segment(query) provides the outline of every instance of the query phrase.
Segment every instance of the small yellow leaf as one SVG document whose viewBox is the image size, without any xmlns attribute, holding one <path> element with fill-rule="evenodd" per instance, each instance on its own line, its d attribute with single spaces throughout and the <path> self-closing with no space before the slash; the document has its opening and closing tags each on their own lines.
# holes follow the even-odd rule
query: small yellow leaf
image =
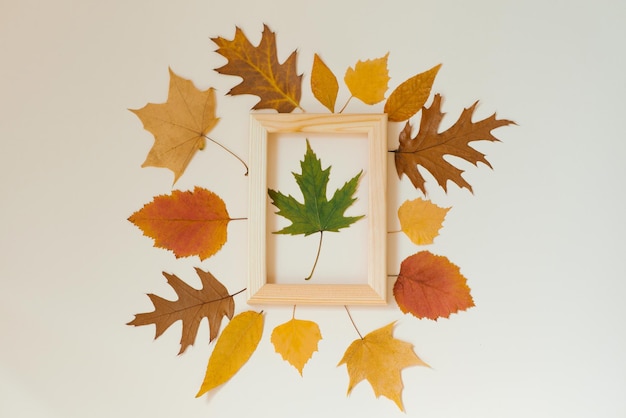
<svg viewBox="0 0 626 418">
<path fill-rule="evenodd" d="M 398 86 L 391 94 L 385 104 L 384 113 L 388 113 L 388 120 L 394 122 L 400 122 L 408 119 L 420 111 L 429 97 L 434 80 L 441 66 L 441 63 L 431 69 L 410 78 Z"/>
<path fill-rule="evenodd" d="M 408 200 L 403 203 L 398 210 L 398 215 L 402 231 L 409 237 L 411 241 L 417 245 L 423 245 L 432 244 L 434 240 L 438 235 L 446 215 L 450 208 L 442 208 L 434 204 L 429 201 L 418 198 L 411 201 Z"/>
<path fill-rule="evenodd" d="M 367 334 L 364 338 L 355 340 L 348 348 L 338 366 L 346 364 L 350 380 L 348 390 L 348 395 L 358 383 L 365 379 L 370 383 L 376 396 L 384 396 L 394 401 L 400 410 L 404 411 L 401 395 L 403 388 L 401 373 L 402 369 L 411 366 L 423 366 L 430 367 L 415 354 L 412 344 L 393 338 L 393 332 L 394 322 Z"/>
<path fill-rule="evenodd" d="M 339 88 L 337 79 L 329 68 L 316 53 L 314 59 L 311 76 L 311 88 L 315 98 L 333 113 L 334 113 L 335 104 Z"/>
<path fill-rule="evenodd" d="M 376 59 L 364 61 L 358 61 L 354 68 L 348 68 L 345 75 L 344 80 L 352 95 L 367 104 L 373 105 L 383 100 L 388 87 L 389 76 L 388 74 L 387 61 L 389 52 L 383 57 Z"/>
<path fill-rule="evenodd" d="M 315 322 L 292 318 L 290 321 L 276 327 L 273 331 L 271 337 L 271 341 L 274 346 L 277 353 L 281 354 L 284 360 L 288 362 L 296 368 L 301 375 L 304 366 L 318 348 L 318 343 L 322 338 L 320 330 L 318 326 Z"/>
<path fill-rule="evenodd" d="M 263 317 L 262 313 L 251 311 L 245 311 L 234 317 L 225 328 L 217 341 L 208 363 L 205 377 L 200 389 L 196 395 L 198 397 L 226 382 L 233 377 L 248 360 L 256 349 L 261 338 L 263 329 Z"/>
</svg>

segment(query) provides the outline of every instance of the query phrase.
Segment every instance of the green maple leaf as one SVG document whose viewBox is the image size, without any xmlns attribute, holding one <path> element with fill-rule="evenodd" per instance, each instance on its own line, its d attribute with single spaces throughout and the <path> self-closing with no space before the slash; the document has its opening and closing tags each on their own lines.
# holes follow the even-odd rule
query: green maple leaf
<svg viewBox="0 0 626 418">
<path fill-rule="evenodd" d="M 330 200 L 327 199 L 326 191 L 330 175 L 331 165 L 322 171 L 321 162 L 311 148 L 307 138 L 306 142 L 307 148 L 304 158 L 300 163 L 302 174 L 292 173 L 303 195 L 304 203 L 301 203 L 291 195 L 287 196 L 278 191 L 267 189 L 273 205 L 280 209 L 275 213 L 290 220 L 292 224 L 274 233 L 306 236 L 320 232 L 320 239 L 316 259 L 310 274 L 305 280 L 309 280 L 312 276 L 320 254 L 324 231 L 338 232 L 341 228 L 346 228 L 365 216 L 344 217 L 345 211 L 357 200 L 353 196 L 357 189 L 362 171 L 338 189 Z"/>
</svg>

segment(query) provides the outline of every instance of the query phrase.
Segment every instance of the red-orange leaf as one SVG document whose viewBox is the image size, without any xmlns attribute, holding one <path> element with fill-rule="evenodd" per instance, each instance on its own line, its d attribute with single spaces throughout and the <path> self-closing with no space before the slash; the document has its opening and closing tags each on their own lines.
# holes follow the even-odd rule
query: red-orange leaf
<svg viewBox="0 0 626 418">
<path fill-rule="evenodd" d="M 474 305 L 466 279 L 460 272 L 459 268 L 443 256 L 438 256 L 426 251 L 422 251 L 407 258 L 402 262 L 399 275 L 393 289 L 394 296 L 401 310 L 405 313 L 410 313 L 419 318 L 427 318 L 435 320 L 440 317 L 448 318 L 450 314 L 465 310 Z"/>
<path fill-rule="evenodd" d="M 175 190 L 169 195 L 163 195 L 157 196 L 149 203 L 132 215 L 128 219 L 143 231 L 144 235 L 154 239 L 154 246 L 167 249 L 173 251 L 177 258 L 198 255 L 203 260 L 215 254 L 225 243 L 227 239 L 227 225 L 230 220 L 225 204 L 219 196 L 212 192 L 196 186 L 193 191 L 183 191 Z"/>
</svg>

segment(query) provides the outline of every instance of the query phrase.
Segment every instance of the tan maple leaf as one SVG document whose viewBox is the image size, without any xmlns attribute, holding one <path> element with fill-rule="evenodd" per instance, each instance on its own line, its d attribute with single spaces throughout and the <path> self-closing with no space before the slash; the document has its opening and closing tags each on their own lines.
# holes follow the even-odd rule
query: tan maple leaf
<svg viewBox="0 0 626 418">
<path fill-rule="evenodd" d="M 280 354 L 283 358 L 297 369 L 301 375 L 304 367 L 313 354 L 318 348 L 318 343 L 322 338 L 319 327 L 315 322 L 293 318 L 291 320 L 276 327 L 273 331 L 271 337 L 271 341 L 275 348 L 276 352 Z"/>
<path fill-rule="evenodd" d="M 214 89 L 210 88 L 204 91 L 198 90 L 191 81 L 180 77 L 169 68 L 170 80 L 168 98 L 166 103 L 157 104 L 149 103 L 141 109 L 129 109 L 142 121 L 144 128 L 154 135 L 155 141 L 142 167 L 150 166 L 167 168 L 174 172 L 174 184 L 183 173 L 195 153 L 204 148 L 206 135 L 215 127 L 219 119 L 215 116 L 216 102 Z"/>
<path fill-rule="evenodd" d="M 358 383 L 365 379 L 370 383 L 377 398 L 382 395 L 395 402 L 398 407 L 403 411 L 402 392 L 404 386 L 402 381 L 401 372 L 404 368 L 411 366 L 423 366 L 430 367 L 415 354 L 412 344 L 393 338 L 393 331 L 395 321 L 368 334 L 363 338 L 355 340 L 348 348 L 338 366 L 346 364 L 350 380 L 348 390 L 348 395 Z"/>
<path fill-rule="evenodd" d="M 298 75 L 296 69 L 297 51 L 293 51 L 289 57 L 281 64 L 278 60 L 275 33 L 270 30 L 268 26 L 264 25 L 261 41 L 257 47 L 253 46 L 240 28 L 236 27 L 235 35 L 233 40 L 228 40 L 221 37 L 211 38 L 218 47 L 217 52 L 229 61 L 223 66 L 215 70 L 222 74 L 242 77 L 241 83 L 232 88 L 228 94 L 233 95 L 248 94 L 257 95 L 261 99 L 252 109 L 274 109 L 281 113 L 288 113 L 299 107 L 301 93 L 302 75 Z"/>
<path fill-rule="evenodd" d="M 450 208 L 442 208 L 427 200 L 417 199 L 405 201 L 398 209 L 398 216 L 401 226 L 402 231 L 409 237 L 411 241 L 417 245 L 423 245 L 432 244 L 434 240 L 438 235 L 446 215 Z"/>
<path fill-rule="evenodd" d="M 155 339 L 162 335 L 166 329 L 178 320 L 182 321 L 182 333 L 180 342 L 181 346 L 179 354 L 183 353 L 189 346 L 194 344 L 201 320 L 206 317 L 209 323 L 210 335 L 210 341 L 216 338 L 219 332 L 223 317 L 232 318 L 234 313 L 234 304 L 233 295 L 229 295 L 226 287 L 213 276 L 210 272 L 195 268 L 196 272 L 202 283 L 201 289 L 196 289 L 190 286 L 175 275 L 163 272 L 168 283 L 177 294 L 178 299 L 173 301 L 167 300 L 153 294 L 147 294 L 154 306 L 154 312 L 136 314 L 134 319 L 126 325 L 140 326 L 154 324 L 156 328 Z"/>
<path fill-rule="evenodd" d="M 405 174 L 409 177 L 414 187 L 419 189 L 426 195 L 425 180 L 418 170 L 417 166 L 421 166 L 432 174 L 442 188 L 447 192 L 447 180 L 451 181 L 462 188 L 466 188 L 472 192 L 472 187 L 462 176 L 463 171 L 444 159 L 445 155 L 459 157 L 475 165 L 479 162 L 491 167 L 484 154 L 469 146 L 470 142 L 483 140 L 495 142 L 500 141 L 490 132 L 494 129 L 516 123 L 509 120 L 497 119 L 495 113 L 485 119 L 475 122 L 471 120 L 478 102 L 463 110 L 458 120 L 449 128 L 443 132 L 438 132 L 441 121 L 444 115 L 441 111 L 441 95 L 436 94 L 430 107 L 423 109 L 419 132 L 415 137 L 411 137 L 412 125 L 408 121 L 399 137 L 399 147 L 395 152 L 395 165 L 399 177 Z"/>
</svg>

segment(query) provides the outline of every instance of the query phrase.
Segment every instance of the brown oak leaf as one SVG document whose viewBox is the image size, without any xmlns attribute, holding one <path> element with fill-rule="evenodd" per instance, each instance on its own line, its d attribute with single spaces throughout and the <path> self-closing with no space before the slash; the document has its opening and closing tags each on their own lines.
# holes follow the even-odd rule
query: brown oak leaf
<svg viewBox="0 0 626 418">
<path fill-rule="evenodd" d="M 240 28 L 236 27 L 235 35 L 233 40 L 227 40 L 221 37 L 211 38 L 218 47 L 217 52 L 229 61 L 223 66 L 215 70 L 222 74 L 242 77 L 242 82 L 234 87 L 229 91 L 230 95 L 250 94 L 258 96 L 260 100 L 252 109 L 274 109 L 281 113 L 289 113 L 299 106 L 301 94 L 302 75 L 298 75 L 296 69 L 297 51 L 293 51 L 289 57 L 281 64 L 278 60 L 275 33 L 270 30 L 265 24 L 259 46 L 253 46 Z"/>
<path fill-rule="evenodd" d="M 463 110 L 458 120 L 444 132 L 438 132 L 441 121 L 444 115 L 441 111 L 441 95 L 436 94 L 430 107 L 424 107 L 419 131 L 415 137 L 411 138 L 412 125 L 408 121 L 399 137 L 399 147 L 395 152 L 395 165 L 399 177 L 405 174 L 409 177 L 414 187 L 419 189 L 426 195 L 425 180 L 418 170 L 418 164 L 432 174 L 442 188 L 447 192 L 447 180 L 451 181 L 462 188 L 466 188 L 472 192 L 472 187 L 462 176 L 463 171 L 444 159 L 444 155 L 459 157 L 475 165 L 480 162 L 492 167 L 483 154 L 470 146 L 470 142 L 482 140 L 495 142 L 500 141 L 491 133 L 492 129 L 516 123 L 509 120 L 497 119 L 495 113 L 488 118 L 475 122 L 471 120 L 478 102 Z"/>
<path fill-rule="evenodd" d="M 215 278 L 210 272 L 195 268 L 202 284 L 201 289 L 196 289 L 190 286 L 175 275 L 162 272 L 168 283 L 177 294 L 178 299 L 174 301 L 167 300 L 153 294 L 147 294 L 154 306 L 154 312 L 136 314 L 135 319 L 126 325 L 138 326 L 154 324 L 156 328 L 155 339 L 162 335 L 166 329 L 178 320 L 182 320 L 182 334 L 180 342 L 181 346 L 179 354 L 183 353 L 187 347 L 194 344 L 201 320 L 206 317 L 209 321 L 210 341 L 216 338 L 219 332 L 223 317 L 227 316 L 230 320 L 234 313 L 234 304 L 233 295 L 229 295 L 226 287 Z"/>
<path fill-rule="evenodd" d="M 448 318 L 450 314 L 465 310 L 475 305 L 465 278 L 460 272 L 459 268 L 443 256 L 437 256 L 425 250 L 408 257 L 402 262 L 398 278 L 393 288 L 393 293 L 400 309 L 405 313 L 410 313 L 418 318 L 427 318 L 435 320 L 440 317 Z"/>
<path fill-rule="evenodd" d="M 177 258 L 198 255 L 203 260 L 215 254 L 225 243 L 227 239 L 227 226 L 230 220 L 225 204 L 221 198 L 213 192 L 196 186 L 193 191 L 185 191 L 175 190 L 169 195 L 159 195 L 141 209 L 131 215 L 128 219 L 143 231 L 144 235 L 154 239 L 154 246 L 167 249 L 173 251 Z"/>
<path fill-rule="evenodd" d="M 170 82 L 167 102 L 159 104 L 149 103 L 141 109 L 129 109 L 142 121 L 144 128 L 154 135 L 155 141 L 142 167 L 150 166 L 167 168 L 174 172 L 174 184 L 185 170 L 194 154 L 205 147 L 205 137 L 215 126 L 220 118 L 215 117 L 216 102 L 214 89 L 210 88 L 204 91 L 198 90 L 191 81 L 178 76 L 170 69 Z"/>
</svg>

